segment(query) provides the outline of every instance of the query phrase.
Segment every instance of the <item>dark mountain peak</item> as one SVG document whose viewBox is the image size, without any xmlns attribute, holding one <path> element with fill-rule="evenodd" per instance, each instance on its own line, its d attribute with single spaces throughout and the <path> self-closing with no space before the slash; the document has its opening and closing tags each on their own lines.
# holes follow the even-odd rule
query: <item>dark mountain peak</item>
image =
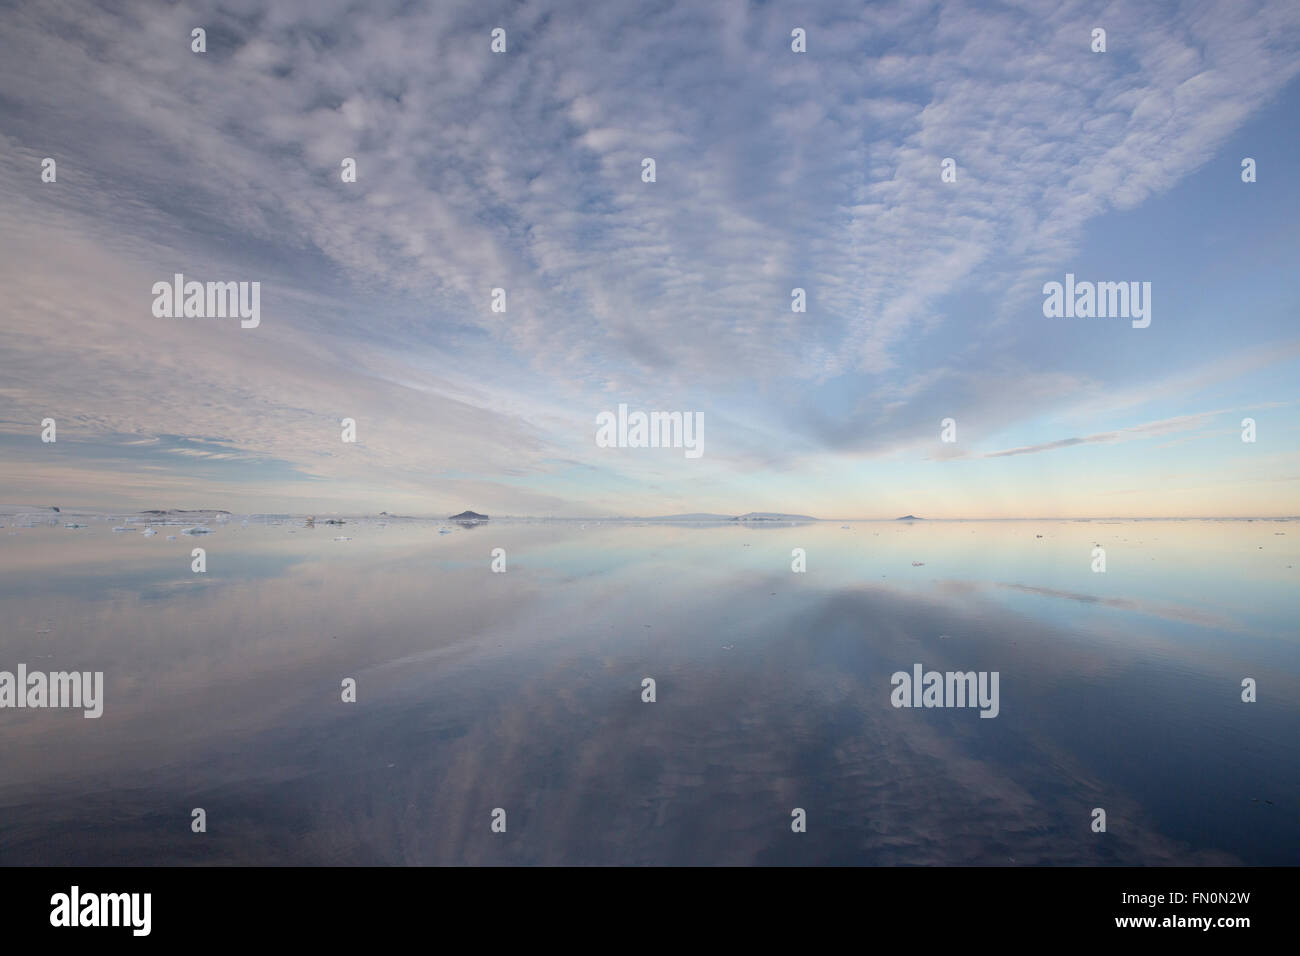
<svg viewBox="0 0 1300 956">
<path fill-rule="evenodd" d="M 484 521 L 489 519 L 488 515 L 481 514 L 468 510 L 453 516 L 446 520 L 463 521 Z"/>
</svg>

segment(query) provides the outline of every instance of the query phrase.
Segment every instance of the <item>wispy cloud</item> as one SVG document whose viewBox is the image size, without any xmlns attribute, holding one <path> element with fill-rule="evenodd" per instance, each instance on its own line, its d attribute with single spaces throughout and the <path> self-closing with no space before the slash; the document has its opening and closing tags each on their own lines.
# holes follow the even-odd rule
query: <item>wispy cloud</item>
<svg viewBox="0 0 1300 956">
<path fill-rule="evenodd" d="M 631 486 L 646 501 L 653 483 L 725 489 L 756 467 L 788 472 L 821 455 L 876 456 L 915 446 L 955 409 L 985 435 L 1072 403 L 1097 377 L 1087 363 L 1046 368 L 1043 346 L 1012 318 L 1037 309 L 1037 286 L 1078 251 L 1088 224 L 1174 188 L 1300 71 L 1300 11 L 1287 4 L 1110 5 L 1101 14 L 1085 3 L 831 5 L 793 12 L 775 5 L 677 3 L 632 11 L 613 3 L 573 3 L 554 10 L 511 4 L 202 3 L 172 7 L 130 1 L 107 8 L 74 2 L 11 9 L 0 42 L 0 270 L 6 290 L 1 418 L 25 423 L 55 412 L 70 435 L 142 442 L 159 433 L 230 437 L 222 454 L 286 462 L 352 490 L 371 481 L 412 502 L 438 481 L 471 481 L 494 501 L 617 508 Z M 612 397 L 705 411 L 714 427 L 709 462 L 691 476 L 593 453 L 589 423 Z M 204 279 L 262 279 L 264 324 L 255 334 L 151 318 L 147 288 L 176 271 Z M 991 458 L 1144 437 L 1153 423 L 990 453 Z M 1088 52 L 1088 33 L 1100 15 L 1112 39 L 1104 58 Z M 362 423 L 356 449 L 336 443 L 341 416 Z M 600 481 L 562 479 L 565 459 L 598 469 Z M 58 186 L 37 180 L 41 157 L 58 156 Z M 490 54 L 488 32 L 505 26 L 510 52 Z M 189 30 L 206 26 L 209 53 L 190 52 Z M 808 29 L 809 53 L 789 52 L 794 25 Z M 491 288 L 507 288 L 508 314 L 488 310 Z M 940 182 L 939 160 L 957 158 L 958 184 Z M 809 312 L 790 312 L 792 287 L 808 290 Z M 342 158 L 357 158 L 358 182 L 339 181 Z M 641 159 L 656 159 L 658 182 L 641 182 Z M 1265 344 L 1231 376 L 1270 360 Z"/>
<path fill-rule="evenodd" d="M 1099 443 L 1113 443 L 1130 441 L 1186 431 L 1200 427 L 1214 417 L 1223 414 L 1221 410 L 1183 416 L 1131 426 L 1115 431 L 1103 432 L 1081 437 L 1075 437 L 1016 448 L 986 453 L 981 457 L 996 458 L 1043 452 L 1082 444 Z"/>
</svg>

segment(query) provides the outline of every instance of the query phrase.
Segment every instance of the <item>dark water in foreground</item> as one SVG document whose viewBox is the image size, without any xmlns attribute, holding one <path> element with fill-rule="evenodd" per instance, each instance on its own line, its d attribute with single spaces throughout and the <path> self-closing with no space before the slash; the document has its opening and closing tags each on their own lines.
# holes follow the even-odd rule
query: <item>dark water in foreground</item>
<svg viewBox="0 0 1300 956">
<path fill-rule="evenodd" d="M 0 864 L 1105 864 L 1300 864 L 1300 568 L 1300 527 L 1290 522 L 837 523 L 773 528 L 496 522 L 439 536 L 436 523 L 350 523 L 341 528 L 216 524 L 202 537 L 113 533 L 122 520 L 84 520 L 88 528 L 18 527 L 12 515 L 0 521 L 0 669 L 104 671 L 104 716 L 85 720 L 80 710 L 0 709 Z M 976 709 L 894 709 L 890 675 L 919 663 L 928 669 L 999 672 L 999 716 L 982 720 Z M 207 573 L 191 573 L 191 548 L 206 548 Z M 1241 702 L 1242 678 L 1258 681 L 1258 703 Z M 807 573 L 791 573 L 792 548 L 807 550 Z M 1106 548 L 1107 573 L 1091 572 L 1093 546 Z M 491 573 L 492 548 L 505 548 L 508 572 Z M 1091 832 L 1092 808 L 1106 809 L 1107 833 Z M 206 809 L 207 833 L 190 832 L 194 807 Z M 806 810 L 807 833 L 791 832 L 792 809 Z M 345 677 L 357 680 L 357 703 L 340 700 Z M 657 701 L 642 702 L 642 678 L 655 678 Z M 493 809 L 506 810 L 506 833 L 491 832 Z"/>
</svg>

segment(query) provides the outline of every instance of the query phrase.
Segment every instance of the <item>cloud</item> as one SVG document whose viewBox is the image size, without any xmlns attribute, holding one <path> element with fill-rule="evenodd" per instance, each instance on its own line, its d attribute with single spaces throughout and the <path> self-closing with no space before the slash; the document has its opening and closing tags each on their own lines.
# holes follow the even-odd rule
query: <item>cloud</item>
<svg viewBox="0 0 1300 956">
<path fill-rule="evenodd" d="M 239 14 L 127 4 L 121 18 L 72 6 L 27 10 L 8 32 L 6 90 L 31 109 L 68 117 L 54 144 L 112 183 L 107 192 L 192 224 L 196 212 L 244 240 L 299 246 L 332 262 L 360 287 L 402 289 L 478 325 L 498 340 L 544 361 L 620 362 L 641 373 L 719 379 L 786 368 L 793 357 L 803 374 L 888 369 L 899 341 L 945 295 L 993 264 L 994 249 L 1020 250 L 1014 282 L 1030 283 L 1070 253 L 1086 221 L 1109 209 L 1130 207 L 1203 162 L 1234 125 L 1300 69 L 1284 41 L 1296 38 L 1300 16 L 1261 6 L 1253 19 L 1225 6 L 1190 17 L 1139 5 L 1110 8 L 1114 54 L 1087 53 L 1089 8 L 1036 3 L 997 9 L 958 3 L 935 9 L 898 4 L 825 14 L 826 24 L 810 21 L 810 53 L 790 53 L 788 15 L 773 7 L 738 13 L 671 4 L 633 27 L 615 5 L 577 3 L 563 20 L 513 7 L 507 17 L 513 53 L 487 53 L 487 18 L 472 4 L 445 4 L 434 10 L 379 4 L 332 19 L 310 5 L 247 3 Z M 190 21 L 211 23 L 210 55 L 195 56 L 184 41 Z M 513 293 L 508 323 L 487 311 L 487 291 L 500 284 Z M 789 288 L 810 287 L 811 319 L 789 313 Z M 337 175 L 342 156 L 358 158 L 360 181 L 346 190 Z M 36 55 L 66 64 L 57 77 L 24 70 Z M 958 157 L 959 183 L 940 183 L 938 161 Z M 641 183 L 640 159 L 655 155 L 659 182 Z"/>
<path fill-rule="evenodd" d="M 1025 414 L 1013 398 L 1032 394 L 1039 409 L 1063 403 L 1090 373 L 1010 359 L 967 370 L 958 362 L 992 332 L 959 324 L 950 300 L 985 292 L 1004 323 L 1076 249 L 1088 222 L 1172 188 L 1297 74 L 1300 11 L 1283 4 L 1113 5 L 1104 11 L 1112 49 L 1102 57 L 1086 49 L 1096 10 L 1082 3 L 824 5 L 799 11 L 809 53 L 790 52 L 791 11 L 776 5 L 671 3 L 633 12 L 612 3 L 570 3 L 561 14 L 525 5 L 287 2 L 200 3 L 168 7 L 129 0 L 108 8 L 82 3 L 27 5 L 8 12 L 0 46 L 0 254 L 5 290 L 4 419 L 24 422 L 54 409 L 75 435 L 230 435 L 230 453 L 292 463 L 304 473 L 359 484 L 371 479 L 416 498 L 436 478 L 531 476 L 539 499 L 561 501 L 580 492 L 548 486 L 558 460 L 598 462 L 609 488 L 657 470 L 592 457 L 588 419 L 614 395 L 660 407 L 707 408 L 717 459 L 733 467 L 792 468 L 810 451 L 873 455 L 909 444 L 960 401 L 967 419 L 1008 424 Z M 178 270 L 197 277 L 262 279 L 265 322 L 253 337 L 195 323 L 161 326 L 142 311 L 143 289 Z M 340 416 L 364 420 L 357 455 L 333 444 Z M 38 182 L 41 157 L 59 158 L 58 186 Z M 208 54 L 189 51 L 193 25 L 207 26 Z M 507 28 L 509 53 L 489 52 L 489 30 Z M 917 352 L 927 335 L 946 341 L 940 360 Z M 940 183 L 939 160 L 957 158 L 958 183 Z M 792 287 L 808 289 L 809 312 L 790 312 Z M 507 288 L 508 313 L 489 311 L 491 288 Z M 358 182 L 340 182 L 342 158 L 357 158 Z M 657 183 L 640 181 L 645 156 L 657 160 Z"/>
<path fill-rule="evenodd" d="M 1214 417 L 1223 414 L 1225 410 L 1218 410 L 1145 423 L 1113 431 L 1097 433 L 1083 437 L 1075 437 L 1027 446 L 986 453 L 980 457 L 996 458 L 1043 452 L 1082 444 L 1115 443 L 1135 440 L 1191 430 L 1199 427 Z"/>
</svg>

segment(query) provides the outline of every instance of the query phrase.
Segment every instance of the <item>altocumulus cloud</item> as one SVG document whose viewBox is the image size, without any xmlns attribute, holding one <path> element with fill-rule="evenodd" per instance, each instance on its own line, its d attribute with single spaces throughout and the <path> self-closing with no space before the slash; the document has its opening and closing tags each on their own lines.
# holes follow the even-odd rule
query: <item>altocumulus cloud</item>
<svg viewBox="0 0 1300 956">
<path fill-rule="evenodd" d="M 719 466 L 780 459 L 773 447 L 863 449 L 848 424 L 877 421 L 875 448 L 932 421 L 960 373 L 915 359 L 906 343 L 943 329 L 961 346 L 981 333 L 954 325 L 939 303 L 965 288 L 995 289 L 1003 322 L 1072 252 L 1091 218 L 1135 206 L 1188 174 L 1299 70 L 1300 9 L 1291 4 L 1109 5 L 1103 15 L 1113 46 L 1102 69 L 1085 46 L 1098 11 L 1086 3 L 762 5 L 673 3 L 649 9 L 617 4 L 242 2 L 31 5 L 7 12 L 0 48 L 0 125 L 7 154 L 27 162 L 59 156 L 60 188 L 43 191 L 26 166 L 5 165 L 2 217 L 13 292 L 6 320 L 13 422 L 44 413 L 56 391 L 92 433 L 233 435 L 242 449 L 357 482 L 376 468 L 414 495 L 429 473 L 452 468 L 483 478 L 473 489 L 494 496 L 493 475 L 551 472 L 560 459 L 624 468 L 583 446 L 591 415 L 614 393 L 651 406 L 700 408 L 732 428 L 712 431 Z M 126 352 L 103 342 L 81 317 L 94 299 L 126 315 L 139 293 L 116 276 L 120 259 L 134 283 L 180 271 L 264 279 L 266 322 L 255 345 L 199 331 L 136 327 Z M 43 230 L 73 257 L 66 234 L 85 240 L 84 264 L 102 283 L 83 301 L 49 292 L 53 273 L 14 248 Z M 345 414 L 363 420 L 366 468 L 322 450 L 313 435 Z M 1084 373 L 1045 376 L 1012 362 L 1001 380 L 1027 382 L 1044 406 L 1067 397 Z M 836 379 L 862 384 L 886 411 L 827 418 Z M 967 414 L 1011 418 L 996 390 L 966 383 Z M 172 350 L 141 401 L 140 347 L 150 338 Z M 959 189 L 940 188 L 938 160 L 959 156 Z M 488 310 L 490 288 L 508 288 L 508 315 Z M 793 286 L 809 288 L 809 314 L 789 311 Z M 790 54 L 791 27 L 808 29 L 809 53 Z M 189 52 L 190 28 L 208 29 L 208 54 Z M 506 28 L 509 53 L 488 54 L 488 33 Z M 358 182 L 339 183 L 341 158 L 357 157 Z M 640 181 L 644 156 L 657 160 L 658 182 Z M 175 358 L 202 343 L 201 370 Z M 770 381 L 770 392 L 753 399 L 752 381 Z M 812 398 L 785 412 L 792 390 Z M 562 508 L 548 490 L 533 500 Z"/>
</svg>

